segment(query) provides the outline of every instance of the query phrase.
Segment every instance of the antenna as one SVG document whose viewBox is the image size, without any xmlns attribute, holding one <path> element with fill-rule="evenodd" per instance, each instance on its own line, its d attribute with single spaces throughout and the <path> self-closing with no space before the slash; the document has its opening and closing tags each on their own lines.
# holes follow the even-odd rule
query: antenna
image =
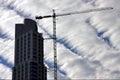
<svg viewBox="0 0 120 80">
<path fill-rule="evenodd" d="M 94 12 L 107 10 L 111 10 L 114 8 L 110 7 L 106 7 L 102 8 L 92 9 L 81 11 L 77 11 L 68 13 L 56 14 L 54 8 L 53 11 L 53 15 L 40 16 L 36 16 L 36 19 L 51 18 L 53 18 L 53 38 L 50 39 L 53 39 L 53 43 L 54 57 L 54 80 L 57 80 L 57 44 L 56 39 L 57 41 L 56 34 L 56 17 L 65 16 L 77 14 L 81 14 L 86 13 Z"/>
</svg>

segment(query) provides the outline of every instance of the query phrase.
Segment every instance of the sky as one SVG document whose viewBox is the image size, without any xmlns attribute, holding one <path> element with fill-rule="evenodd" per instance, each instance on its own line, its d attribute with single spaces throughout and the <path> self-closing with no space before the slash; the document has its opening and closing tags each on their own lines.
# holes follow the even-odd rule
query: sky
<svg viewBox="0 0 120 80">
<path fill-rule="evenodd" d="M 11 79 L 12 77 L 12 68 L 14 64 L 14 52 L 15 24 L 18 23 L 23 23 L 23 22 L 25 18 L 29 18 L 35 20 L 35 16 L 39 16 L 50 15 L 52 14 L 52 9 L 55 9 L 56 14 L 66 13 L 71 12 L 80 11 L 105 7 L 113 7 L 113 10 L 108 10 L 96 12 L 87 13 L 83 14 L 69 15 L 71 16 L 58 17 L 56 21 L 58 22 L 56 23 L 57 29 L 57 39 L 58 71 L 58 79 L 61 80 L 68 79 L 66 80 L 83 79 L 120 79 L 120 63 L 119 65 L 120 59 L 120 8 L 119 10 L 120 4 L 120 0 L 0 0 L 0 79 Z M 43 33 L 43 38 L 47 38 L 51 37 L 52 33 L 52 19 L 45 19 L 41 20 L 36 20 L 38 27 L 40 33 Z M 44 40 L 45 46 L 44 53 L 45 65 L 49 68 L 53 68 L 53 51 L 52 40 L 46 40 L 45 42 Z M 48 73 L 48 79 L 53 79 L 53 71 L 49 69 Z"/>
</svg>

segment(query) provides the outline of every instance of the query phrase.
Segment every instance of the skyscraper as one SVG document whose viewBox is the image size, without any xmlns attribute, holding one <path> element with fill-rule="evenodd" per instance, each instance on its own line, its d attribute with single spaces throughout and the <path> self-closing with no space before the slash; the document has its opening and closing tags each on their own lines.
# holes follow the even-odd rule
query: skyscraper
<svg viewBox="0 0 120 80">
<path fill-rule="evenodd" d="M 24 22 L 24 24 L 16 24 L 15 27 L 15 58 L 13 70 L 12 80 L 47 80 L 47 70 L 44 64 L 44 60 L 43 47 L 43 38 L 41 33 L 38 33 L 37 28 L 36 22 L 30 19 L 25 19 Z"/>
</svg>

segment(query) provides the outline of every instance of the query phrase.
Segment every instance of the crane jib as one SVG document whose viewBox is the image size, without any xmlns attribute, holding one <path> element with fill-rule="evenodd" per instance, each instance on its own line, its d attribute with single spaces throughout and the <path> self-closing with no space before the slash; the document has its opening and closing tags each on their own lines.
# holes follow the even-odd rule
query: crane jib
<svg viewBox="0 0 120 80">
<path fill-rule="evenodd" d="M 111 7 L 105 7 L 107 8 L 103 8 L 91 9 L 82 11 L 78 11 L 66 13 L 59 14 L 55 14 L 55 13 L 54 11 L 53 15 L 40 16 L 37 16 L 36 19 L 40 19 L 53 17 L 65 16 L 75 14 L 79 14 L 92 12 L 99 11 L 110 10 L 114 8 Z"/>
<path fill-rule="evenodd" d="M 69 12 L 70 13 L 57 14 L 56 17 L 63 16 L 65 16 L 75 14 L 79 14 L 92 12 L 99 11 L 109 10 L 114 9 L 112 7 L 108 7 L 106 8 L 102 8 L 92 9 L 81 11 Z"/>
</svg>

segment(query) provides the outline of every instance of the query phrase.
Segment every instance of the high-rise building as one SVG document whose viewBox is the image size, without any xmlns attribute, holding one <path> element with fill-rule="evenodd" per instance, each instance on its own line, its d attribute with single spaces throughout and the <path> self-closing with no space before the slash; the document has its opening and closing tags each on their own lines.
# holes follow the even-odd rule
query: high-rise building
<svg viewBox="0 0 120 80">
<path fill-rule="evenodd" d="M 41 33 L 38 33 L 37 28 L 36 22 L 30 19 L 25 19 L 24 22 L 24 24 L 16 24 L 15 27 L 15 55 L 14 59 L 15 58 L 13 70 L 12 80 L 47 80 L 47 70 L 44 64 L 43 44 L 43 38 Z"/>
</svg>

